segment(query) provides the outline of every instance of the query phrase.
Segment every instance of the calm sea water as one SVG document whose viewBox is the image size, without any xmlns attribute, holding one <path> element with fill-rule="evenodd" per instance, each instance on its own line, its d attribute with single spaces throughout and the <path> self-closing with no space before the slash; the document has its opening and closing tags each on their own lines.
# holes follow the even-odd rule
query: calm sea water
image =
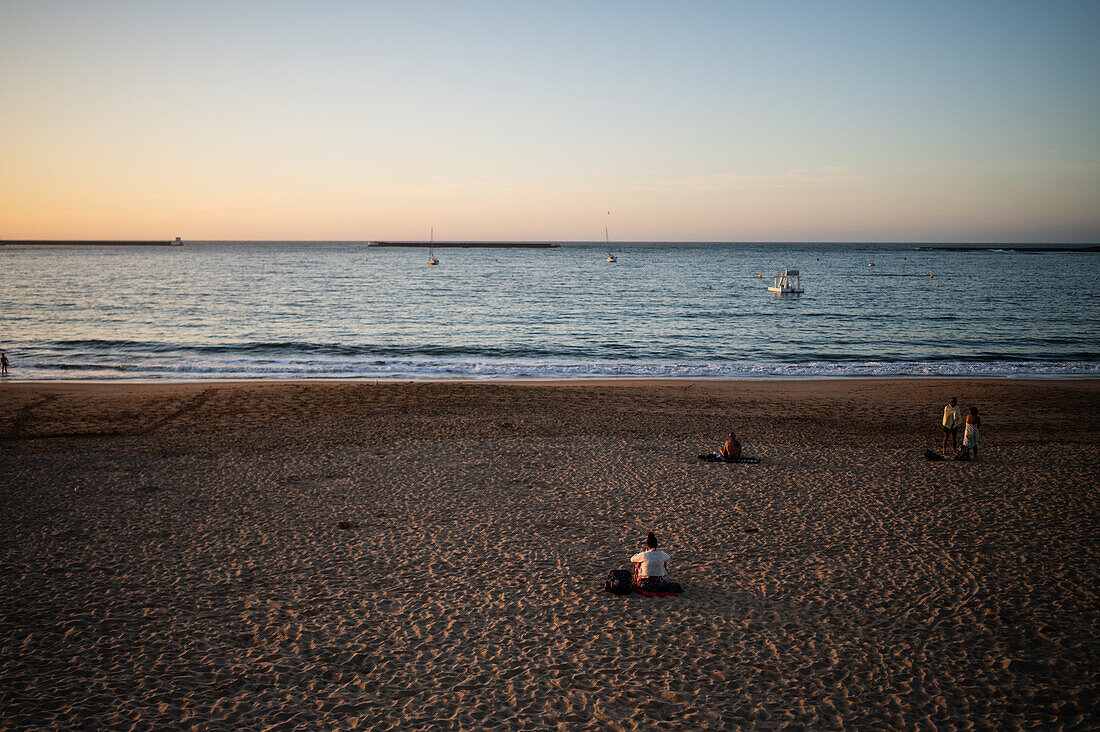
<svg viewBox="0 0 1100 732">
<path fill-rule="evenodd" d="M 13 379 L 150 379 L 363 377 L 466 378 L 645 376 L 1100 375 L 1100 253 L 919 251 L 915 244 L 616 244 L 617 263 L 608 264 L 600 244 L 566 244 L 557 249 L 439 249 L 440 266 L 428 267 L 424 249 L 372 248 L 346 243 L 225 243 L 164 247 L 0 246 L 0 346 L 11 358 Z M 777 269 L 800 268 L 805 295 L 781 298 L 765 291 Z"/>
</svg>

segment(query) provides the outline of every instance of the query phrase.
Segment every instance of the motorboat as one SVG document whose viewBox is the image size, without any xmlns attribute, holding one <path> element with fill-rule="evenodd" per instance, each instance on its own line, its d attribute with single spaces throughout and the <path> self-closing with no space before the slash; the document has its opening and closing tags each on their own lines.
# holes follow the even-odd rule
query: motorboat
<svg viewBox="0 0 1100 732">
<path fill-rule="evenodd" d="M 793 269 L 778 271 L 774 278 L 774 282 L 773 286 L 768 287 L 768 291 L 777 294 L 801 294 L 805 291 L 801 288 L 799 270 Z"/>
</svg>

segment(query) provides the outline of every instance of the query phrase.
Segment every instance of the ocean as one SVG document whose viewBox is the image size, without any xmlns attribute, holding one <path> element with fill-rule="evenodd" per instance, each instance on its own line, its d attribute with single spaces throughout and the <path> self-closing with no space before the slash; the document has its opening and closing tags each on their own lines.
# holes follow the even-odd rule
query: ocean
<svg viewBox="0 0 1100 732">
<path fill-rule="evenodd" d="M 86 246 L 0 246 L 0 345 L 11 361 L 11 379 L 76 380 L 372 378 L 449 379 L 633 377 L 1100 376 L 1100 253 L 922 250 L 919 244 L 628 243 L 612 245 L 619 261 L 608 264 L 603 243 L 567 243 L 548 249 L 435 249 L 440 266 L 428 267 L 426 248 L 375 248 L 353 243 L 227 242 L 168 247 Z M 800 269 L 804 295 L 778 297 L 766 289 L 779 269 Z"/>
</svg>

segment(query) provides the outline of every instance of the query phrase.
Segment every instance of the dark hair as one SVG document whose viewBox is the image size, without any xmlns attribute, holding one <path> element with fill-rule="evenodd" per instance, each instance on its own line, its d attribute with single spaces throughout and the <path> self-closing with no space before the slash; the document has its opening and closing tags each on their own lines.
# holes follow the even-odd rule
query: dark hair
<svg viewBox="0 0 1100 732">
<path fill-rule="evenodd" d="M 970 410 L 970 414 L 975 415 L 979 414 L 978 413 L 978 409 L 975 407 L 971 407 Z"/>
<path fill-rule="evenodd" d="M 654 533 L 652 531 L 648 533 L 646 540 L 646 546 L 651 549 L 656 549 L 658 546 L 658 542 L 656 538 Z"/>
</svg>

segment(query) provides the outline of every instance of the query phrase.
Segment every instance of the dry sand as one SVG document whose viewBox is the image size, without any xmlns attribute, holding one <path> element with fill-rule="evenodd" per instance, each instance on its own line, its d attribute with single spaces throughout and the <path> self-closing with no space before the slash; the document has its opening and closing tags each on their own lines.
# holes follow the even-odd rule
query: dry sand
<svg viewBox="0 0 1100 732">
<path fill-rule="evenodd" d="M 1088 728 L 1098 726 L 1098 487 L 1100 479 L 1100 381 L 902 381 L 662 382 L 525 384 L 393 383 L 0 384 L 0 572 L 0 729 L 60 728 L 664 729 Z M 663 540 L 686 594 L 676 598 L 615 597 L 601 592 L 605 572 L 623 566 L 651 528 Z M 922 451 L 939 445 L 942 405 L 952 393 L 984 413 L 980 461 L 926 463 Z M 706 464 L 695 455 L 714 448 L 731 425 L 761 465 Z"/>
</svg>

